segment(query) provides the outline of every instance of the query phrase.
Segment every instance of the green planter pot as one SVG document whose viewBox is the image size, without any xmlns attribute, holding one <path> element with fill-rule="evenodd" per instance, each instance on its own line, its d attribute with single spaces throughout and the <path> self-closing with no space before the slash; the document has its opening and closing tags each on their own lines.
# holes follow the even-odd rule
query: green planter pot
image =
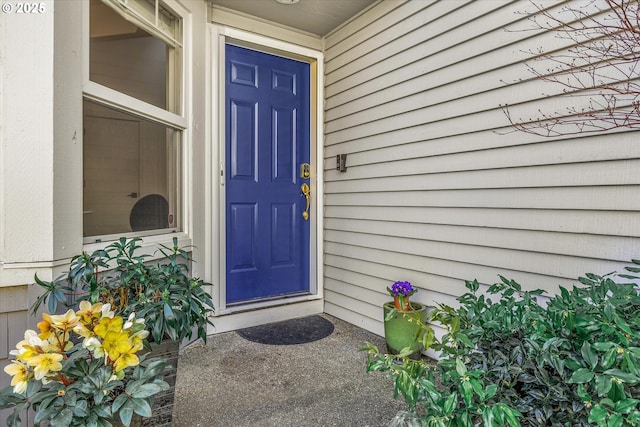
<svg viewBox="0 0 640 427">
<path fill-rule="evenodd" d="M 389 314 L 394 308 L 394 302 L 388 302 L 383 305 L 384 317 L 384 326 L 385 336 L 388 352 L 392 354 L 397 354 L 406 347 L 411 347 L 414 355 L 422 349 L 422 344 L 418 340 L 421 330 L 420 326 L 415 320 L 410 322 L 410 319 L 414 319 L 417 314 L 423 323 L 426 318 L 426 306 L 415 302 L 411 302 L 411 311 L 405 313 L 397 311 L 387 320 Z"/>
</svg>

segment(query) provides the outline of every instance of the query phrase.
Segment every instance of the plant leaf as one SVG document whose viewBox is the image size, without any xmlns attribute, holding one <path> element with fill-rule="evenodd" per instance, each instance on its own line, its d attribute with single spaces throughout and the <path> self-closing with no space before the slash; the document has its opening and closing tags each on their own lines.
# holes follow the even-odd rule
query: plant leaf
<svg viewBox="0 0 640 427">
<path fill-rule="evenodd" d="M 596 378 L 596 391 L 599 396 L 604 396 L 608 393 L 611 388 L 612 384 L 611 377 L 604 375 L 598 375 Z"/>
<path fill-rule="evenodd" d="M 127 427 L 130 425 L 134 410 L 133 409 L 132 405 L 128 405 L 132 401 L 127 401 L 128 404 L 121 409 L 119 413 L 120 419 L 123 424 Z"/>
<path fill-rule="evenodd" d="M 585 368 L 580 368 L 574 372 L 568 381 L 570 383 L 578 383 L 576 384 L 586 383 L 590 381 L 594 378 L 594 372 L 589 369 Z"/>
<path fill-rule="evenodd" d="M 63 408 L 57 415 L 51 419 L 51 424 L 54 426 L 59 426 L 61 427 L 70 425 L 73 419 L 73 411 L 69 408 Z"/>
<path fill-rule="evenodd" d="M 163 390 L 159 385 L 151 383 L 147 383 L 142 385 L 136 389 L 136 391 L 131 393 L 132 398 L 148 398 L 158 393 Z"/>
<path fill-rule="evenodd" d="M 493 410 L 491 407 L 487 406 L 483 408 L 482 413 L 483 426 L 486 427 L 490 427 L 494 426 L 494 415 Z"/>
<path fill-rule="evenodd" d="M 581 353 L 583 358 L 588 365 L 593 371 L 598 363 L 598 356 L 593 350 L 589 342 L 585 341 L 581 349 Z"/>
<path fill-rule="evenodd" d="M 132 399 L 132 403 L 134 411 L 138 414 L 144 417 L 151 417 L 152 415 L 152 411 L 151 407 L 147 401 L 143 399 Z"/>
<path fill-rule="evenodd" d="M 619 369 L 609 369 L 603 372 L 605 373 L 603 374 L 612 376 L 618 378 L 624 382 L 633 384 L 637 383 L 640 378 L 639 378 L 635 375 L 631 373 L 623 371 Z"/>
<path fill-rule="evenodd" d="M 622 426 L 623 422 L 623 420 L 622 416 L 616 413 L 613 413 L 609 418 L 607 423 L 607 427 L 618 427 Z"/>
<path fill-rule="evenodd" d="M 592 423 L 600 424 L 605 421 L 608 416 L 608 411 L 603 407 L 599 405 L 595 405 L 591 410 L 589 416 L 588 421 Z"/>
<path fill-rule="evenodd" d="M 614 409 L 617 413 L 624 414 L 628 414 L 635 409 L 639 401 L 638 399 L 626 398 L 614 403 Z"/>
<path fill-rule="evenodd" d="M 471 385 L 468 381 L 463 381 L 461 385 L 462 389 L 462 393 L 463 399 L 467 407 L 470 407 L 473 396 L 473 389 Z"/>
<path fill-rule="evenodd" d="M 457 406 L 457 394 L 456 392 L 452 392 L 449 396 L 445 402 L 443 407 L 444 413 L 445 415 L 449 415 L 453 413 L 453 412 Z"/>
</svg>

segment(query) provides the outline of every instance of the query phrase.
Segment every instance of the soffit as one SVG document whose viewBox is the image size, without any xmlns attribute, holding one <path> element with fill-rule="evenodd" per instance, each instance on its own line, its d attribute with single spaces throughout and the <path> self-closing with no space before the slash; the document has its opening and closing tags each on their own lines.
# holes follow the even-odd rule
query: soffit
<svg viewBox="0 0 640 427">
<path fill-rule="evenodd" d="M 301 0 L 297 3 L 286 5 L 278 3 L 274 0 L 209 0 L 209 3 L 293 28 L 320 36 L 324 36 L 363 10 L 379 0 Z"/>
</svg>

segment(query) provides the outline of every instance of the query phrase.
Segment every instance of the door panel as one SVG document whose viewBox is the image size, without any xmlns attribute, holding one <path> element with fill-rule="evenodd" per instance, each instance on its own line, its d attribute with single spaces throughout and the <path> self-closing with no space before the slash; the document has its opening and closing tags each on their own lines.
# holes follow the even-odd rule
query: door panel
<svg viewBox="0 0 640 427">
<path fill-rule="evenodd" d="M 254 248 L 256 244 L 256 238 L 255 227 L 257 216 L 257 206 L 254 204 L 234 204 L 230 207 L 231 215 L 230 232 L 234 239 L 232 247 L 230 269 L 231 273 L 236 273 L 256 270 L 256 264 L 254 254 Z"/>
<path fill-rule="evenodd" d="M 273 222 L 271 226 L 271 262 L 272 266 L 290 267 L 294 265 L 295 261 L 295 234 L 293 217 L 295 216 L 296 204 L 274 204 L 272 207 L 272 216 Z"/>
<path fill-rule="evenodd" d="M 296 161 L 295 157 L 296 151 L 296 142 L 295 127 L 296 119 L 295 110 L 291 111 L 283 108 L 276 108 L 272 109 L 272 124 L 273 134 L 272 138 L 273 168 L 273 180 L 278 182 L 287 183 L 295 183 L 295 177 Z"/>
<path fill-rule="evenodd" d="M 256 119 L 257 115 L 257 104 L 235 100 L 231 100 L 231 115 L 230 132 L 231 144 L 230 148 L 231 154 L 231 177 L 233 180 L 246 179 L 257 180 L 255 167 L 257 147 L 258 141 L 257 140 L 258 132 Z"/>
<path fill-rule="evenodd" d="M 306 202 L 301 193 L 301 185 L 309 180 L 300 178 L 300 163 L 309 163 L 309 64 L 235 46 L 226 45 L 226 141 L 225 158 L 227 173 L 225 177 L 226 219 L 226 303 L 233 304 L 290 296 L 309 292 L 309 222 L 302 217 Z"/>
</svg>

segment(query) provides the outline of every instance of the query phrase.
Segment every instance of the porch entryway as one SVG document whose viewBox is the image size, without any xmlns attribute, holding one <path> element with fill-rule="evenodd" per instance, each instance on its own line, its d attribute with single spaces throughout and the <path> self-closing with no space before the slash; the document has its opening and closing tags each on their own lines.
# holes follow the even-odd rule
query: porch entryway
<svg viewBox="0 0 640 427">
<path fill-rule="evenodd" d="M 403 399 L 393 399 L 393 381 L 381 373 L 365 373 L 366 354 L 358 351 L 366 341 L 384 347 L 384 338 L 328 315 L 320 315 L 333 323 L 336 330 L 327 337 L 307 344 L 289 345 L 266 345 L 248 341 L 235 332 L 231 332 L 210 336 L 206 346 L 194 346 L 183 350 L 180 359 L 174 411 L 174 427 L 229 427 L 258 427 L 384 426 L 401 410 L 407 410 Z"/>
</svg>

